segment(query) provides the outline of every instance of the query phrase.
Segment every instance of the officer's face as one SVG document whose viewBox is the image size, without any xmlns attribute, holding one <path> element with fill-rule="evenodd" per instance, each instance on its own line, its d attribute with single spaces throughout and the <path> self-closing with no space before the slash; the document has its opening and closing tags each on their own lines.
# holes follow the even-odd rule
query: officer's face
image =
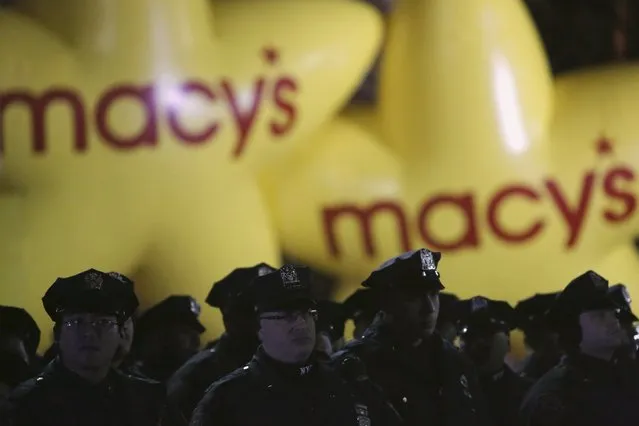
<svg viewBox="0 0 639 426">
<path fill-rule="evenodd" d="M 469 336 L 462 338 L 462 350 L 473 362 L 479 371 L 483 373 L 495 373 L 503 368 L 504 360 L 510 349 L 510 343 L 509 334 L 504 332 L 499 332 L 491 333 L 490 332 L 477 335 Z"/>
<path fill-rule="evenodd" d="M 317 315 L 315 311 L 303 309 L 305 310 L 295 310 L 266 312 L 260 315 L 260 324 L 259 337 L 266 352 L 275 359 L 287 363 L 301 363 L 307 361 L 315 347 L 316 341 L 315 319 Z"/>
<path fill-rule="evenodd" d="M 249 338 L 255 340 L 257 333 L 257 325 L 254 312 L 251 305 L 250 309 L 242 307 L 243 308 L 232 307 L 223 309 L 222 311 L 225 330 L 231 336 L 244 339 Z"/>
<path fill-rule="evenodd" d="M 621 326 L 618 319 L 615 311 L 606 309 L 607 310 L 595 310 L 582 313 L 579 317 L 579 320 L 582 332 L 582 337 L 581 346 L 584 351 L 603 349 L 613 349 L 630 343 L 628 336 Z"/>
<path fill-rule="evenodd" d="M 177 323 L 172 323 L 168 324 L 158 324 L 154 329 L 149 331 L 146 337 L 141 343 L 144 347 L 143 352 L 147 362 L 171 368 L 177 368 L 192 356 L 199 350 L 200 342 L 200 336 L 199 332 L 188 325 Z"/>
<path fill-rule="evenodd" d="M 128 318 L 124 323 L 122 327 L 122 338 L 120 348 L 124 354 L 128 354 L 130 351 L 134 336 L 134 327 L 132 318 Z"/>
<path fill-rule="evenodd" d="M 82 368 L 80 369 L 101 368 L 110 365 L 113 360 L 117 350 L 121 343 L 121 336 L 116 316 L 92 314 L 73 314 L 64 316 L 59 337 L 59 350 L 63 360 L 71 369 Z"/>
<path fill-rule="evenodd" d="M 372 323 L 374 318 L 365 316 L 361 316 L 354 321 L 353 339 L 359 339 L 363 336 L 365 331 Z"/>
<path fill-rule="evenodd" d="M 456 325 L 450 321 L 441 321 L 437 326 L 438 331 L 442 338 L 450 343 L 454 343 L 457 337 L 458 333 Z"/>
<path fill-rule="evenodd" d="M 395 318 L 407 327 L 415 331 L 424 336 L 428 336 L 432 335 L 436 327 L 437 319 L 439 312 L 439 291 L 434 290 L 428 291 L 407 291 L 400 294 L 400 305 L 393 314 Z"/>
</svg>

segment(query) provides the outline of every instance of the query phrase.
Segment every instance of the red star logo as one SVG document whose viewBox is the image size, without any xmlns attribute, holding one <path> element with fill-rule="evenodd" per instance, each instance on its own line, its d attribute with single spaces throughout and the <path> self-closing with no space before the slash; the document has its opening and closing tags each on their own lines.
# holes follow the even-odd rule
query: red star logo
<svg viewBox="0 0 639 426">
<path fill-rule="evenodd" d="M 613 153 L 613 147 L 612 142 L 609 138 L 605 137 L 602 137 L 597 140 L 596 144 L 597 144 L 596 148 L 599 155 L 607 155 Z"/>
<path fill-rule="evenodd" d="M 265 47 L 263 50 L 264 59 L 270 64 L 276 64 L 279 60 L 279 53 L 276 48 L 272 47 Z"/>
</svg>

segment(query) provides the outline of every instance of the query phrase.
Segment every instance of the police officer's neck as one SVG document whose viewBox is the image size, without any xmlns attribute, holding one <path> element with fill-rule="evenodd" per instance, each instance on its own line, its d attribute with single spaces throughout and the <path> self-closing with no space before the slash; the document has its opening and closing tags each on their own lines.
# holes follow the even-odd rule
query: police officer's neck
<svg viewBox="0 0 639 426">
<path fill-rule="evenodd" d="M 618 348 L 602 347 L 588 347 L 580 346 L 580 354 L 593 358 L 598 359 L 604 361 L 611 361 L 617 356 L 618 352 Z"/>
<path fill-rule="evenodd" d="M 105 380 L 110 371 L 111 367 L 110 365 L 95 367 L 97 366 L 79 365 L 72 363 L 68 363 L 63 360 L 62 359 L 62 363 L 65 368 L 82 379 L 92 384 L 98 384 Z"/>
<path fill-rule="evenodd" d="M 417 347 L 432 340 L 433 333 L 416 326 L 398 321 L 391 313 L 385 312 L 380 312 L 373 324 L 379 327 L 390 331 L 396 344 L 405 347 Z"/>
</svg>

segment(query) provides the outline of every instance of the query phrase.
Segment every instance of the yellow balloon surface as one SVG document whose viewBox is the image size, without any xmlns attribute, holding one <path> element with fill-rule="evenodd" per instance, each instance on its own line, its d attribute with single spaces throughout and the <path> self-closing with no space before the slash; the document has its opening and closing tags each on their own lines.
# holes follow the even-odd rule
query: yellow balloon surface
<svg viewBox="0 0 639 426">
<path fill-rule="evenodd" d="M 0 303 L 28 308 L 43 328 L 46 346 L 50 325 L 39 300 L 56 277 L 70 275 L 92 267 L 118 271 L 134 278 L 143 309 L 171 294 L 190 294 L 203 301 L 212 283 L 236 267 L 262 262 L 279 263 L 280 245 L 256 174 L 264 167 L 286 157 L 311 140 L 307 137 L 335 115 L 355 89 L 378 50 L 381 37 L 381 19 L 374 10 L 362 4 L 338 0 L 301 3 L 293 0 L 213 2 L 205 0 L 58 0 L 19 0 L 12 8 L 0 8 L 0 150 Z M 210 335 L 218 334 L 221 326 L 210 310 L 202 310 Z"/>
<path fill-rule="evenodd" d="M 639 288 L 639 259 L 634 240 L 639 233 L 637 168 L 639 164 L 639 121 L 635 119 L 639 78 L 638 64 L 586 71 L 552 80 L 537 32 L 519 0 L 398 0 L 391 16 L 382 65 L 379 105 L 375 108 L 357 107 L 325 125 L 291 163 L 271 172 L 267 191 L 282 243 L 295 256 L 355 284 L 386 259 L 402 251 L 423 246 L 445 253 L 440 265 L 445 286 L 462 297 L 480 294 L 513 302 L 537 292 L 560 290 L 578 274 L 592 268 L 607 276 L 612 283 L 623 282 L 635 293 Z"/>
</svg>

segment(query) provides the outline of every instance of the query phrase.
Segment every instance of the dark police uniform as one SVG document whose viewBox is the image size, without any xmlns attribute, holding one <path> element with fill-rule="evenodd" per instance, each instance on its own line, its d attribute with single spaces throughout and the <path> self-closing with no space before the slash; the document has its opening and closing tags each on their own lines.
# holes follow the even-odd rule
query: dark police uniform
<svg viewBox="0 0 639 426">
<path fill-rule="evenodd" d="M 22 308 L 6 306 L 0 306 L 0 385 L 4 385 L 8 388 L 12 388 L 38 373 L 41 367 L 36 353 L 40 340 L 40 330 L 33 318 Z M 16 353 L 15 348 L 6 347 L 3 343 L 9 339 L 16 339 L 22 343 L 25 353 L 23 354 Z"/>
<path fill-rule="evenodd" d="M 450 342 L 454 344 L 458 335 L 458 331 L 455 323 L 454 312 L 455 307 L 460 298 L 454 294 L 441 292 L 439 295 L 440 307 L 437 323 L 437 329 L 441 336 Z"/>
<path fill-rule="evenodd" d="M 515 308 L 515 312 L 517 327 L 524 332 L 526 339 L 542 339 L 547 338 L 547 334 L 551 332 L 546 321 L 545 315 L 556 299 L 559 294 L 559 292 L 552 293 L 536 294 L 531 297 L 518 302 Z M 556 348 L 545 348 L 540 352 L 536 351 L 530 354 L 524 361 L 520 373 L 523 376 L 536 380 L 542 376 L 559 363 L 562 355 L 561 351 Z"/>
<path fill-rule="evenodd" d="M 94 385 L 65 368 L 58 357 L 38 376 L 19 385 L 0 408 L 0 418 L 3 426 L 155 426 L 160 425 L 165 404 L 165 390 L 159 383 L 126 376 L 113 369 L 101 383 Z M 114 315 L 121 321 L 134 311 L 139 304 L 131 286 L 102 272 L 92 269 L 71 277 L 57 279 L 43 297 L 43 306 L 52 319 L 57 322 L 61 321 L 65 313 L 92 313 Z"/>
<path fill-rule="evenodd" d="M 298 426 L 397 425 L 400 419 L 384 400 L 369 389 L 363 390 L 366 386 L 364 382 L 348 383 L 333 369 L 313 356 L 307 363 L 300 365 L 284 364 L 273 359 L 260 347 L 248 365 L 232 373 L 211 386 L 193 414 L 191 426 Z M 256 279 L 254 284 L 258 311 L 263 312 L 307 308 L 313 305 L 310 293 L 308 268 L 286 265 L 279 270 Z"/>
<path fill-rule="evenodd" d="M 344 337 L 345 324 L 347 319 L 344 307 L 341 303 L 327 300 L 317 302 L 318 319 L 316 323 L 316 331 L 326 333 L 333 344 Z"/>
<path fill-rule="evenodd" d="M 637 328 L 635 324 L 639 320 L 633 312 L 631 307 L 632 301 L 630 294 L 625 285 L 620 283 L 610 287 L 608 291 L 609 296 L 619 307 L 619 319 L 622 326 L 625 329 L 634 345 L 635 354 L 639 351 L 639 336 Z"/>
<path fill-rule="evenodd" d="M 184 326 L 198 334 L 203 334 L 206 330 L 204 326 L 198 319 L 201 312 L 201 307 L 195 299 L 189 296 L 172 295 L 165 299 L 142 314 L 135 324 L 135 337 L 132 354 L 133 361 L 129 368 L 132 372 L 141 377 L 148 377 L 163 382 L 167 381 L 188 359 L 196 353 L 199 348 L 199 343 L 193 344 L 193 348 L 185 355 L 181 355 L 175 359 L 171 358 L 167 353 L 153 353 L 151 357 L 146 357 L 141 354 L 143 347 L 146 343 L 145 338 L 158 330 L 167 330 L 163 327 L 174 325 Z"/>
<path fill-rule="evenodd" d="M 401 415 L 407 426 L 427 425 L 468 426 L 484 424 L 483 403 L 479 384 L 473 366 L 456 348 L 436 334 L 416 347 L 400 344 L 384 320 L 385 315 L 382 311 L 361 340 L 352 341 L 340 352 L 333 357 L 336 361 L 352 355 L 361 359 L 371 380 L 382 388 L 386 397 Z M 385 263 L 362 284 L 376 290 L 393 291 L 404 286 L 423 286 L 424 290 L 443 288 L 436 268 L 442 254 L 422 249 L 401 256 Z"/>
<path fill-rule="evenodd" d="M 530 379 L 524 378 L 513 372 L 505 363 L 499 370 L 478 374 L 484 398 L 487 404 L 486 411 L 490 420 L 490 424 L 497 426 L 515 426 L 519 419 L 519 408 L 524 396 L 533 383 Z M 494 333 L 503 332 L 508 335 L 515 327 L 515 311 L 507 302 L 492 300 L 481 296 L 477 296 L 470 299 L 461 301 L 457 304 L 455 309 L 459 327 L 462 332 L 462 339 L 472 345 L 472 340 L 479 337 L 489 340 Z M 490 347 L 486 347 L 485 351 L 490 351 Z"/>
<path fill-rule="evenodd" d="M 566 425 L 585 426 L 627 426 L 639 424 L 639 374 L 622 358 L 614 358 L 609 361 L 594 358 L 575 351 L 567 354 L 561 364 L 551 370 L 534 385 L 524 399 L 520 412 L 523 426 L 562 426 Z M 608 282 L 592 270 L 573 280 L 559 296 L 548 314 L 549 320 L 557 329 L 565 330 L 570 324 L 578 326 L 579 313 L 597 309 L 618 309 L 617 305 L 607 296 Z"/>
<path fill-rule="evenodd" d="M 357 290 L 352 294 L 343 302 L 346 318 L 352 320 L 356 327 L 354 334 L 359 333 L 363 334 L 365 330 L 373 321 L 375 317 L 380 310 L 379 301 L 379 295 L 374 291 L 370 289 L 366 289 L 362 288 Z M 354 335 L 355 339 L 360 336 Z M 361 330 L 357 330 L 359 326 Z"/>
<path fill-rule="evenodd" d="M 238 336 L 224 333 L 214 347 L 200 352 L 193 357 L 178 370 L 167 383 L 169 401 L 173 408 L 180 413 L 183 421 L 188 422 L 194 409 L 203 396 L 206 390 L 211 384 L 249 362 L 255 353 L 259 344 L 255 332 L 250 336 Z M 249 291 L 250 285 L 254 278 L 276 270 L 264 262 L 249 268 L 238 268 L 213 285 L 206 301 L 210 306 L 218 308 L 226 315 L 246 315 L 255 316 L 253 299 Z"/>
</svg>

